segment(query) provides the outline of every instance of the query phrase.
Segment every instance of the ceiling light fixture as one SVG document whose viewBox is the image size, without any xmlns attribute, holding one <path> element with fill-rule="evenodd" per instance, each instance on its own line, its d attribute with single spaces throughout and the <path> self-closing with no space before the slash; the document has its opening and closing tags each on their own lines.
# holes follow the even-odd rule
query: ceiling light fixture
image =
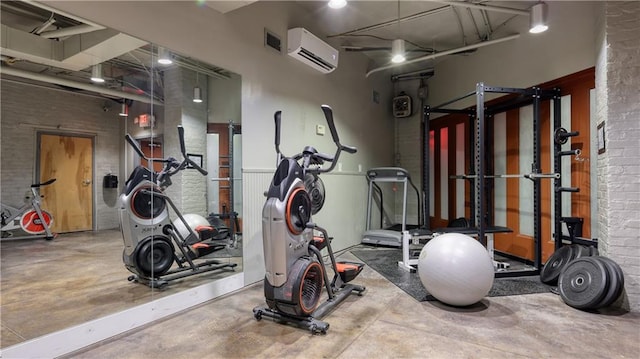
<svg viewBox="0 0 640 359">
<path fill-rule="evenodd" d="M 158 53 L 157 62 L 163 65 L 169 65 L 173 63 L 171 53 L 163 47 L 158 47 Z"/>
<path fill-rule="evenodd" d="M 202 96 L 201 89 L 199 86 L 199 74 L 200 73 L 196 72 L 196 85 L 193 90 L 193 102 L 196 103 L 202 103 L 203 101 Z"/>
<path fill-rule="evenodd" d="M 345 0 L 329 0 L 328 5 L 330 8 L 335 9 L 339 9 L 344 7 L 347 5 L 347 1 Z"/>
<path fill-rule="evenodd" d="M 202 98 L 201 91 L 200 87 L 196 86 L 194 87 L 193 102 L 197 103 L 201 103 L 203 102 Z"/>
<path fill-rule="evenodd" d="M 128 115 L 128 107 L 125 100 L 123 98 L 123 101 L 121 105 L 121 109 L 119 115 L 119 116 L 123 117 L 127 117 Z"/>
<path fill-rule="evenodd" d="M 401 63 L 405 61 L 406 60 L 405 55 L 405 41 L 402 39 L 397 39 L 392 41 L 392 57 L 391 61 L 394 63 Z"/>
<path fill-rule="evenodd" d="M 547 20 L 547 4 L 543 2 L 539 2 L 533 6 L 530 10 L 530 28 L 529 32 L 535 34 L 544 32 L 548 29 Z"/>
<path fill-rule="evenodd" d="M 95 82 L 96 83 L 103 83 L 106 81 L 105 80 L 102 75 L 102 66 L 101 64 L 97 64 L 92 66 L 91 81 Z"/>
<path fill-rule="evenodd" d="M 406 60 L 405 55 L 405 40 L 399 38 L 392 41 L 392 57 L 391 61 L 394 63 L 401 63 Z M 397 19 L 398 34 L 400 34 L 400 0 L 398 0 L 398 21 Z"/>
</svg>

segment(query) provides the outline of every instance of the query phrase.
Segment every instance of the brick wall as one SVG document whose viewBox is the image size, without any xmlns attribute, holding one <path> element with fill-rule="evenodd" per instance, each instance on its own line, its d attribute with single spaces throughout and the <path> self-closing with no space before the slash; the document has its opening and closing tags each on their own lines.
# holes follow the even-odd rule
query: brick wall
<svg viewBox="0 0 640 359">
<path fill-rule="evenodd" d="M 599 41 L 596 71 L 596 112 L 598 124 L 604 123 L 606 152 L 598 156 L 598 201 L 600 212 L 600 222 L 601 253 L 613 259 L 621 265 L 625 276 L 625 296 L 622 306 L 635 311 L 640 310 L 640 202 L 640 162 L 637 157 L 640 152 L 640 104 L 639 100 L 640 78 L 640 16 L 640 2 L 631 1 L 627 2 L 607 2 L 604 7 L 604 13 L 599 26 Z"/>
<path fill-rule="evenodd" d="M 77 133 L 94 135 L 94 192 L 95 214 L 94 227 L 99 230 L 119 227 L 116 208 L 118 189 L 102 189 L 102 177 L 108 173 L 118 174 L 121 188 L 125 179 L 119 171 L 120 149 L 120 125 L 122 120 L 118 115 L 118 105 L 114 102 L 96 97 L 26 85 L 4 80 L 1 83 L 2 105 L 0 111 L 1 140 L 0 151 L 1 186 L 0 195 L 3 202 L 16 205 L 22 203 L 24 193 L 35 179 L 37 150 L 37 130 L 67 135 Z M 105 103 L 111 108 L 108 112 L 103 110 Z"/>
<path fill-rule="evenodd" d="M 195 104 L 192 100 L 193 88 L 196 82 L 196 76 L 194 72 L 181 69 L 176 67 L 165 72 L 165 89 L 166 94 L 164 110 L 164 146 L 165 156 L 170 155 L 176 158 L 181 159 L 177 130 L 177 125 L 183 125 L 185 132 L 185 146 L 188 153 L 203 155 L 203 164 L 206 164 L 207 89 L 205 75 L 199 76 L 199 84 L 204 102 Z M 206 176 L 201 175 L 198 171 L 188 169 L 173 177 L 172 178 L 173 185 L 166 191 L 183 213 L 195 213 L 206 216 Z"/>
<path fill-rule="evenodd" d="M 203 156 L 203 167 L 206 167 L 206 144 L 207 122 L 207 109 L 208 103 L 207 80 L 205 75 L 196 76 L 195 72 L 183 70 L 183 84 L 181 93 L 183 94 L 182 113 L 182 124 L 185 130 L 185 140 L 187 153 L 198 154 Z M 185 170 L 182 175 L 183 179 L 182 186 L 182 204 L 184 213 L 196 213 L 202 215 L 207 214 L 206 187 L 206 181 L 209 176 L 204 176 L 199 172 L 195 170 Z M 201 90 L 202 103 L 195 103 L 192 101 L 196 80 Z"/>
</svg>

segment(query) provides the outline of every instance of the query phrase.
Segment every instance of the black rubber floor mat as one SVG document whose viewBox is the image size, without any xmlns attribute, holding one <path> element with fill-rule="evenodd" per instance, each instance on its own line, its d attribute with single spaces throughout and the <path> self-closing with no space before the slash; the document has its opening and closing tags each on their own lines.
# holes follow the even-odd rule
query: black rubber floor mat
<svg viewBox="0 0 640 359">
<path fill-rule="evenodd" d="M 435 298 L 428 293 L 422 284 L 417 272 L 411 273 L 398 267 L 398 261 L 402 260 L 402 254 L 400 249 L 377 249 L 375 250 L 352 250 L 351 253 L 357 257 L 370 267 L 379 273 L 394 284 L 419 301 L 435 300 Z M 539 276 L 526 276 L 524 277 L 500 278 L 495 278 L 493 286 L 488 295 L 490 297 L 518 295 L 550 292 L 551 287 L 540 282 Z"/>
</svg>

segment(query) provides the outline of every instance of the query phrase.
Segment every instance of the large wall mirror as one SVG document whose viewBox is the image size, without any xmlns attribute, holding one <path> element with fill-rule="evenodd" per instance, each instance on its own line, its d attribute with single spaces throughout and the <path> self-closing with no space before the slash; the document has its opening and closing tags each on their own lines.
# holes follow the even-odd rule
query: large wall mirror
<svg viewBox="0 0 640 359">
<path fill-rule="evenodd" d="M 241 273 L 242 263 L 241 79 L 239 75 L 168 49 L 33 2 L 2 1 L 1 137 L 1 201 L 16 208 L 29 201 L 30 184 L 56 177 L 56 182 L 41 188 L 41 206 L 53 216 L 52 231 L 59 233 L 55 239 L 21 238 L 30 235 L 19 228 L 6 228 L 4 214 L 1 247 L 1 347 L 6 348 L 39 337 L 132 308 Z M 135 184 L 126 180 L 137 170 L 161 188 L 149 187 L 124 203 L 123 193 L 135 194 Z M 124 267 L 127 261 L 140 272 L 146 264 L 158 281 L 149 281 Z M 167 232 L 166 223 L 189 243 L 185 253 Z M 132 215 L 153 218 L 164 210 L 168 215 L 167 222 L 131 220 Z M 127 238 L 137 246 L 149 238 L 148 248 L 127 252 Z M 169 260 L 167 272 L 176 276 L 158 275 L 156 262 Z M 177 172 L 160 184 L 156 178 L 164 169 Z M 180 217 L 177 209 L 193 231 L 177 228 Z M 184 159 L 178 126 L 184 130 Z M 199 274 L 192 276 L 191 261 L 197 266 Z M 144 158 L 166 159 L 154 163 Z M 170 63 L 158 63 L 166 56 Z M 99 76 L 104 82 L 92 82 Z"/>
</svg>

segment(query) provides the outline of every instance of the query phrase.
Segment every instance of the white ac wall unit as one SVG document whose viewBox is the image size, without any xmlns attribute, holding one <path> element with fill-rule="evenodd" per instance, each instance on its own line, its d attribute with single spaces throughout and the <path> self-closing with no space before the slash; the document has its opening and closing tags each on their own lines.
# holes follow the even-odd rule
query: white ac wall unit
<svg viewBox="0 0 640 359">
<path fill-rule="evenodd" d="M 288 40 L 287 38 L 288 55 L 323 73 L 329 73 L 335 70 L 338 64 L 338 58 L 339 52 L 335 49 L 305 29 L 303 28 L 293 28 L 288 30 Z"/>
</svg>

